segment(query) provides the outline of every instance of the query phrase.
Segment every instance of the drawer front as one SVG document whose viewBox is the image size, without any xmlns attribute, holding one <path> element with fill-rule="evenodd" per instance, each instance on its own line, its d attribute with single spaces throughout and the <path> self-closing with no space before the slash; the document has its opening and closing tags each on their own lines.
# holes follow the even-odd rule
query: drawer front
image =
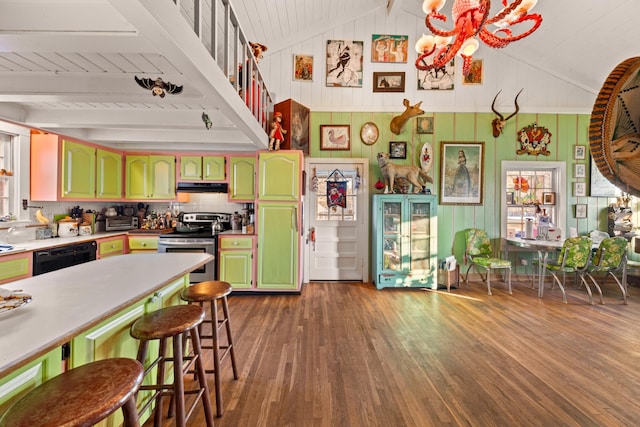
<svg viewBox="0 0 640 427">
<path fill-rule="evenodd" d="M 2 256 L 0 263 L 0 283 L 4 283 L 32 276 L 31 275 L 32 252 L 23 254 Z"/>
<path fill-rule="evenodd" d="M 219 243 L 219 249 L 252 249 L 253 245 L 252 243 L 253 239 L 250 237 L 221 237 Z"/>
<path fill-rule="evenodd" d="M 102 241 L 98 243 L 98 252 L 100 257 L 102 258 L 114 255 L 124 254 L 124 239 L 122 238 L 120 239 L 116 239 L 112 240 Z"/>
<path fill-rule="evenodd" d="M 130 250 L 157 250 L 158 246 L 158 236 L 150 237 L 128 236 L 129 246 Z"/>
</svg>

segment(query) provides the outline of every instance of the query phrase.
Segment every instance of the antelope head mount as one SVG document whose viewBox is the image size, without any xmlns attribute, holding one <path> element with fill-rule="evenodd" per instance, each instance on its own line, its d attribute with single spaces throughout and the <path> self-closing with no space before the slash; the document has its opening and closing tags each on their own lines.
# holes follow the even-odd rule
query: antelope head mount
<svg viewBox="0 0 640 427">
<path fill-rule="evenodd" d="M 405 107 L 405 111 L 399 115 L 392 118 L 390 125 L 390 129 L 394 134 L 399 135 L 402 131 L 403 127 L 410 118 L 418 116 L 425 113 L 421 108 L 422 100 L 414 105 L 411 105 L 408 99 L 404 99 L 403 104 Z"/>
<path fill-rule="evenodd" d="M 498 116 L 492 120 L 492 130 L 494 138 L 498 138 L 503 132 L 506 122 L 513 117 L 519 112 L 519 106 L 517 102 L 518 97 L 523 89 L 521 89 L 516 96 L 514 101 L 515 105 L 515 111 L 510 115 L 505 118 L 504 116 L 495 109 L 495 103 L 497 98 L 501 91 L 498 92 L 494 98 L 491 108 L 493 112 Z"/>
</svg>

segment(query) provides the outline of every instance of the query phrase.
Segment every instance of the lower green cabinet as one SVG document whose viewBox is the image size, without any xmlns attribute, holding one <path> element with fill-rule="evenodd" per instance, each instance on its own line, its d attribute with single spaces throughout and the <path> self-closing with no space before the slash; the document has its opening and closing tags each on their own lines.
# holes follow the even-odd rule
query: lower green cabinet
<svg viewBox="0 0 640 427">
<path fill-rule="evenodd" d="M 219 237 L 219 272 L 220 280 L 230 283 L 234 289 L 251 289 L 253 282 L 253 256 L 254 238 L 249 236 L 230 236 L 228 237 Z"/>
</svg>

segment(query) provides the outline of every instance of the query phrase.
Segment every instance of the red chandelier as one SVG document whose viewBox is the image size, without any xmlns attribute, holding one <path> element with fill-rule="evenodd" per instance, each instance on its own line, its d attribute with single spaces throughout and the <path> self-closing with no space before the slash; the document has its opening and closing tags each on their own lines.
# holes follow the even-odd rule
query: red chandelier
<svg viewBox="0 0 640 427">
<path fill-rule="evenodd" d="M 426 14 L 425 25 L 433 35 L 423 35 L 416 44 L 416 50 L 419 55 L 415 64 L 417 69 L 427 71 L 443 67 L 457 54 L 463 58 L 463 75 L 469 74 L 473 52 L 477 50 L 479 43 L 476 36 L 491 48 L 502 48 L 512 42 L 526 37 L 534 32 L 541 25 L 542 19 L 541 15 L 528 13 L 536 4 L 538 0 L 514 0 L 509 5 L 507 0 L 501 0 L 504 7 L 496 16 L 490 18 L 491 0 L 454 0 L 451 13 L 455 28 L 449 31 L 438 29 L 433 25 L 432 20 L 447 21 L 447 17 L 439 12 L 447 0 L 424 0 L 423 10 Z M 518 35 L 513 35 L 510 27 L 525 21 L 533 21 L 532 27 L 527 31 Z M 493 32 L 488 30 L 487 26 L 493 24 L 498 28 Z M 426 60 L 432 55 L 430 64 Z"/>
</svg>

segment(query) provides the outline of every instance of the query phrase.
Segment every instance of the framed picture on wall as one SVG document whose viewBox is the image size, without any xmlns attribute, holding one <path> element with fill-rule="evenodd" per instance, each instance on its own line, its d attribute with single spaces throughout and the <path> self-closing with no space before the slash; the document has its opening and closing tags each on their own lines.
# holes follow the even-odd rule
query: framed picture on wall
<svg viewBox="0 0 640 427">
<path fill-rule="evenodd" d="M 408 41 L 409 37 L 406 35 L 386 35 L 372 34 L 371 55 L 371 62 L 402 63 L 406 63 L 408 54 Z"/>
<path fill-rule="evenodd" d="M 547 192 L 543 193 L 543 204 L 548 205 L 555 205 L 556 201 L 556 193 L 554 192 Z"/>
<path fill-rule="evenodd" d="M 575 218 L 586 218 L 587 216 L 587 204 L 576 204 L 575 207 Z"/>
<path fill-rule="evenodd" d="M 577 163 L 575 164 L 574 165 L 574 178 L 585 178 L 586 176 L 586 164 Z"/>
<path fill-rule="evenodd" d="M 320 150 L 350 150 L 350 125 L 320 125 Z"/>
<path fill-rule="evenodd" d="M 586 195 L 586 183 L 582 182 L 575 182 L 574 185 L 574 196 L 577 197 L 585 197 Z"/>
<path fill-rule="evenodd" d="M 362 87 L 363 73 L 363 41 L 341 40 L 327 40 L 326 51 L 326 86 L 331 87 Z"/>
<path fill-rule="evenodd" d="M 389 152 L 390 154 L 390 158 L 399 159 L 406 159 L 406 149 L 407 143 L 403 142 L 391 141 L 390 144 Z"/>
<path fill-rule="evenodd" d="M 462 83 L 466 85 L 478 85 L 483 83 L 483 59 L 473 59 L 470 66 L 469 73 L 465 75 L 463 75 L 463 79 Z"/>
<path fill-rule="evenodd" d="M 574 148 L 574 159 L 577 160 L 582 160 L 586 158 L 586 146 L 584 145 L 575 145 Z"/>
<path fill-rule="evenodd" d="M 418 134 L 433 134 L 434 130 L 434 117 L 416 117 L 416 130 Z"/>
<path fill-rule="evenodd" d="M 590 158 L 590 197 L 617 197 L 621 195 L 622 191 L 601 174 L 591 155 Z"/>
<path fill-rule="evenodd" d="M 482 205 L 483 201 L 484 167 L 484 142 L 448 142 L 442 141 L 440 151 L 441 155 L 440 168 L 441 173 L 440 182 L 440 205 Z"/>
<path fill-rule="evenodd" d="M 313 55 L 294 54 L 293 59 L 293 81 L 309 82 L 313 81 Z"/>
<path fill-rule="evenodd" d="M 405 72 L 373 72 L 373 92 L 405 92 Z"/>
</svg>

